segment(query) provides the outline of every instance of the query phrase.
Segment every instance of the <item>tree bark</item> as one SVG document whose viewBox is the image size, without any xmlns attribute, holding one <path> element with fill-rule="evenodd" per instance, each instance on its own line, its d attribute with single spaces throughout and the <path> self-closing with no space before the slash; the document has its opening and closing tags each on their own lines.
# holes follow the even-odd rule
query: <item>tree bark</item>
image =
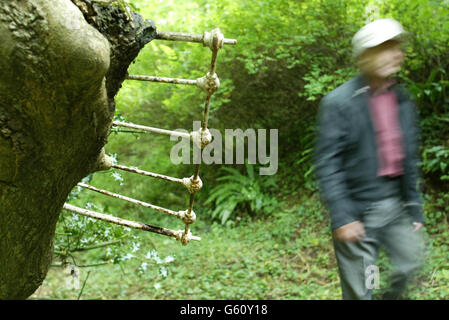
<svg viewBox="0 0 449 320">
<path fill-rule="evenodd" d="M 144 20 L 134 12 L 132 24 L 119 8 L 97 4 L 89 0 L 1 0 L 0 5 L 0 299 L 26 299 L 40 286 L 46 275 L 52 259 L 54 233 L 59 214 L 66 199 L 72 188 L 85 176 L 100 169 L 102 151 L 110 131 L 114 110 L 114 97 L 125 77 L 127 68 L 144 45 L 155 37 L 156 29 L 152 20 Z"/>
</svg>

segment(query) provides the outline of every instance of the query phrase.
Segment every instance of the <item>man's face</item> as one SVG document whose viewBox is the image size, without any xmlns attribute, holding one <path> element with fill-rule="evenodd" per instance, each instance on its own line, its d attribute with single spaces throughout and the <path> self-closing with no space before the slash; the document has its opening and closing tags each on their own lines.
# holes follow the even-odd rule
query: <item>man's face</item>
<svg viewBox="0 0 449 320">
<path fill-rule="evenodd" d="M 403 51 L 401 50 L 399 41 L 389 40 L 375 47 L 368 49 L 362 53 L 358 60 L 361 71 L 368 76 L 376 78 L 385 79 L 389 77 L 400 70 L 404 57 Z"/>
</svg>

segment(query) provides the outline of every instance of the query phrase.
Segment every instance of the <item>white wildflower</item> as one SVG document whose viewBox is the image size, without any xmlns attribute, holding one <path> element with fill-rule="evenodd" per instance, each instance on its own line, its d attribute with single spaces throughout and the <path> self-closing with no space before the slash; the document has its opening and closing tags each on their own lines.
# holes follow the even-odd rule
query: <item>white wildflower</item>
<svg viewBox="0 0 449 320">
<path fill-rule="evenodd" d="M 167 269 L 163 266 L 162 266 L 159 271 L 160 271 L 161 274 L 163 278 L 167 277 L 168 273 Z"/>
<path fill-rule="evenodd" d="M 147 269 L 148 263 L 147 262 L 143 262 L 140 267 L 142 271 L 146 271 Z"/>
<path fill-rule="evenodd" d="M 132 252 L 136 252 L 140 249 L 140 245 L 142 244 L 133 242 L 132 245 Z"/>
<path fill-rule="evenodd" d="M 115 153 L 111 154 L 109 156 L 112 160 L 113 164 L 117 164 L 118 163 L 117 158 L 117 154 Z"/>
<path fill-rule="evenodd" d="M 120 182 L 121 184 L 124 180 L 120 173 L 116 172 L 114 172 L 111 174 L 112 176 L 115 180 Z"/>
<path fill-rule="evenodd" d="M 151 260 L 157 257 L 158 257 L 158 255 L 157 250 L 156 252 L 153 248 L 152 250 L 148 251 L 147 255 L 145 257 L 146 259 L 150 259 Z"/>
<path fill-rule="evenodd" d="M 129 260 L 135 257 L 133 254 L 127 253 L 129 254 L 127 254 L 120 259 L 123 261 Z"/>
</svg>

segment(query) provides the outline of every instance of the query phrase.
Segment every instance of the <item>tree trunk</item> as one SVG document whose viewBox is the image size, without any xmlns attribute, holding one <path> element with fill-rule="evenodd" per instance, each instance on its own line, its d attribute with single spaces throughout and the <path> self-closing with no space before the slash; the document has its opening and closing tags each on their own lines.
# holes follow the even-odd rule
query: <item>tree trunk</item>
<svg viewBox="0 0 449 320">
<path fill-rule="evenodd" d="M 151 20 L 144 21 L 134 13 L 132 24 L 119 8 L 97 4 L 90 0 L 1 0 L 0 6 L 0 299 L 18 299 L 27 298 L 40 286 L 46 275 L 52 258 L 54 233 L 59 214 L 66 199 L 72 188 L 85 176 L 100 169 L 102 151 L 110 131 L 114 110 L 114 97 L 125 77 L 127 68 L 143 46 L 154 38 L 156 30 Z"/>
</svg>

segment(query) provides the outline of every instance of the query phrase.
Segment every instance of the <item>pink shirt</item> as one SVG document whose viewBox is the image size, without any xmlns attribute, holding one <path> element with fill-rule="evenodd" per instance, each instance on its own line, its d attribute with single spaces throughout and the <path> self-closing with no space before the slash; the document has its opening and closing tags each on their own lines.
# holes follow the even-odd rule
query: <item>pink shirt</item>
<svg viewBox="0 0 449 320">
<path fill-rule="evenodd" d="M 383 91 L 379 93 L 374 93 L 370 100 L 370 110 L 376 134 L 378 164 L 378 176 L 384 176 L 395 177 L 403 174 L 403 167 L 402 162 L 404 158 L 404 152 L 403 147 L 402 134 L 398 118 L 398 104 L 396 96 L 394 92 L 390 90 Z"/>
</svg>

